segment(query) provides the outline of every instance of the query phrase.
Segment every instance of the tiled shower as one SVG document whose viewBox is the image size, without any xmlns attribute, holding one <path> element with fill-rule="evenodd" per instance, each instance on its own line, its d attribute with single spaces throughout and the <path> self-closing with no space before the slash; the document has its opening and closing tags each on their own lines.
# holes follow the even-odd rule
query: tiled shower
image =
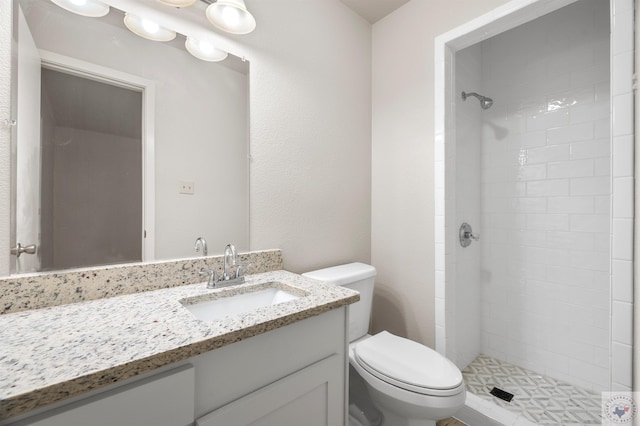
<svg viewBox="0 0 640 426">
<path fill-rule="evenodd" d="M 475 274 L 458 281 L 457 289 L 468 285 L 480 289 L 480 351 L 484 354 L 593 389 L 608 388 L 609 306 L 610 141 L 609 110 L 609 12 L 607 3 L 600 0 L 583 0 L 459 52 L 456 58 L 457 78 L 456 91 L 477 91 L 495 100 L 493 106 L 485 111 L 474 98 L 456 100 L 457 182 L 469 187 L 457 196 L 458 223 L 468 222 L 477 228 L 482 239 L 468 248 L 457 247 L 460 256 L 477 257 Z M 457 340 L 458 361 L 465 366 L 475 348 L 466 349 L 467 339 Z M 458 312 L 479 301 L 464 291 L 457 294 Z M 470 321 L 456 316 L 457 337 L 463 335 Z M 469 262 L 458 262 L 458 274 L 469 273 Z M 466 81 L 470 69 L 482 78 Z M 459 125 L 468 122 L 479 122 L 479 126 Z"/>
<path fill-rule="evenodd" d="M 561 8 L 476 43 L 460 42 L 464 28 L 448 36 L 464 46 L 449 51 L 445 68 L 455 70 L 447 81 L 441 134 L 436 130 L 436 241 L 436 296 L 436 346 L 462 369 L 482 354 L 594 392 L 631 389 L 631 278 L 633 202 L 633 154 L 631 112 L 632 45 L 628 44 L 633 13 L 632 0 L 609 1 L 578 0 Z M 464 249 L 458 242 L 458 227 L 466 221 L 481 238 Z M 477 92 L 494 100 L 490 108 L 482 109 L 477 98 L 461 98 L 461 92 Z"/>
</svg>

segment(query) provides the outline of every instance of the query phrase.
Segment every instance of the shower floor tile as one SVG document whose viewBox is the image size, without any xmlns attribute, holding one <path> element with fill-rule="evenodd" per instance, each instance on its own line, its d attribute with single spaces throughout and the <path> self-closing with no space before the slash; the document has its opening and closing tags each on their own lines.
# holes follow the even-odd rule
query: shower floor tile
<svg viewBox="0 0 640 426">
<path fill-rule="evenodd" d="M 570 424 L 601 425 L 601 399 L 600 395 L 518 366 L 483 355 L 479 355 L 462 373 L 468 391 L 503 408 L 518 414 L 535 423 L 549 425 Z M 497 387 L 514 395 L 513 399 L 509 403 L 489 394 L 493 387 Z"/>
</svg>

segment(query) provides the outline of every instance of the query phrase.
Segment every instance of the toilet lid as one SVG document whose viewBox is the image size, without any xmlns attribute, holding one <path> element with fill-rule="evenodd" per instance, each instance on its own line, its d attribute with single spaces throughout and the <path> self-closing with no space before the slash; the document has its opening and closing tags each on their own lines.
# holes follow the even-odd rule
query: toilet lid
<svg viewBox="0 0 640 426">
<path fill-rule="evenodd" d="M 379 376 L 383 380 L 387 379 L 393 384 L 406 389 L 423 388 L 426 394 L 428 389 L 439 390 L 448 390 L 458 388 L 463 381 L 461 372 L 452 362 L 433 350 L 416 342 L 415 342 L 384 331 L 355 345 L 354 351 L 357 361 L 374 375 Z"/>
</svg>

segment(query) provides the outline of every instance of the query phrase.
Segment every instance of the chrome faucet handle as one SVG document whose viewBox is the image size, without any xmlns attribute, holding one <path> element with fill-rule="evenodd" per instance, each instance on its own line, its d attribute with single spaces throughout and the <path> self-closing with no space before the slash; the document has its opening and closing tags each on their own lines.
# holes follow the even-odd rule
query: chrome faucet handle
<svg viewBox="0 0 640 426">
<path fill-rule="evenodd" d="M 237 265 L 236 271 L 235 274 L 235 278 L 239 278 L 243 277 L 246 269 L 247 268 L 253 264 L 250 263 L 246 263 L 248 264 L 241 264 Z"/>
<path fill-rule="evenodd" d="M 480 237 L 480 234 L 476 233 L 469 232 L 465 232 L 464 235 L 465 238 L 467 238 L 471 239 L 475 241 L 479 241 Z"/>
<path fill-rule="evenodd" d="M 209 277 L 207 285 L 207 289 L 211 289 L 215 288 L 218 280 L 217 278 L 217 274 L 216 270 L 212 269 L 204 269 L 204 268 L 199 271 L 199 275 L 208 275 Z"/>
<path fill-rule="evenodd" d="M 468 247 L 472 241 L 479 241 L 481 235 L 473 232 L 472 228 L 469 224 L 465 222 L 460 226 L 459 233 L 459 240 L 462 247 Z"/>
</svg>

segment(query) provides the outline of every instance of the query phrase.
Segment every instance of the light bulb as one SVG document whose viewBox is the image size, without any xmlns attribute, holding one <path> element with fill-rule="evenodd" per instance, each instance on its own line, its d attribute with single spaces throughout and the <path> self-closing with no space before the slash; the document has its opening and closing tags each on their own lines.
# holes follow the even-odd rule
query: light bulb
<svg viewBox="0 0 640 426">
<path fill-rule="evenodd" d="M 222 17 L 225 22 L 230 26 L 235 27 L 239 24 L 240 20 L 240 15 L 238 9 L 234 7 L 225 6 L 222 12 Z"/>
<path fill-rule="evenodd" d="M 199 59 L 210 62 L 215 62 L 224 60 L 228 56 L 227 52 L 216 48 L 214 44 L 204 40 L 199 40 L 193 37 L 188 36 L 185 43 L 185 47 L 190 54 Z"/>
<path fill-rule="evenodd" d="M 160 27 L 158 24 L 154 22 L 144 18 L 143 19 L 142 17 L 141 24 L 145 31 L 146 31 L 150 34 L 156 34 L 158 31 Z"/>
<path fill-rule="evenodd" d="M 99 0 L 50 0 L 56 5 L 68 11 L 82 16 L 93 17 L 101 17 L 106 15 L 109 13 L 110 7 Z"/>
<path fill-rule="evenodd" d="M 147 39 L 157 41 L 168 41 L 173 40 L 176 36 L 176 32 L 163 27 L 158 23 L 154 21 L 128 13 L 126 13 L 124 19 L 125 26 L 135 34 Z"/>
<path fill-rule="evenodd" d="M 217 28 L 233 34 L 247 34 L 251 32 L 255 29 L 256 25 L 255 19 L 251 13 L 247 10 L 244 0 L 218 0 L 208 6 L 206 10 L 207 19 Z"/>
<path fill-rule="evenodd" d="M 214 50 L 214 46 L 213 45 L 209 43 L 204 41 L 200 41 L 198 46 L 201 52 L 207 55 L 211 54 Z"/>
</svg>

